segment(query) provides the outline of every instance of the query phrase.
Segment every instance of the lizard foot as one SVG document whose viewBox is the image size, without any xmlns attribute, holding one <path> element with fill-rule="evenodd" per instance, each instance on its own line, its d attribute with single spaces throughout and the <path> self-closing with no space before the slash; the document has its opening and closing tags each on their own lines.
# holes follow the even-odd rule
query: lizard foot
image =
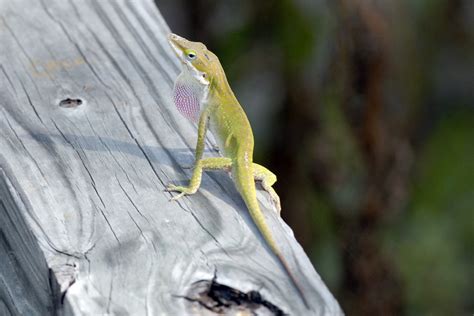
<svg viewBox="0 0 474 316">
<path fill-rule="evenodd" d="M 176 186 L 172 184 L 170 184 L 166 187 L 165 191 L 168 192 L 180 192 L 179 194 L 171 198 L 170 201 L 174 201 L 180 198 L 185 195 L 189 194 L 193 194 L 194 192 L 188 188 L 183 186 Z"/>
</svg>

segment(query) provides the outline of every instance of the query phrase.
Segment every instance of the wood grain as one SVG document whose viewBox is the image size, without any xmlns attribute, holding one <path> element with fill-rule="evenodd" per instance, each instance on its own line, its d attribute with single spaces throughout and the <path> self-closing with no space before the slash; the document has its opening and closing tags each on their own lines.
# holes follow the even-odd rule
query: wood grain
<svg viewBox="0 0 474 316">
<path fill-rule="evenodd" d="M 128 1 L 30 0 L 0 1 L 0 315 L 95 314 L 176 315 L 213 313 L 195 300 L 202 294 L 203 281 L 213 281 L 244 293 L 257 291 L 265 303 L 229 307 L 228 311 L 251 310 L 259 314 L 326 315 L 342 315 L 340 308 L 319 277 L 289 228 L 273 211 L 266 195 L 259 194 L 268 222 L 311 302 L 312 311 L 306 310 L 287 276 L 260 236 L 227 174 L 219 172 L 205 174 L 199 193 L 170 203 L 171 194 L 163 191 L 166 184 L 185 182 L 191 172 L 181 166 L 192 164 L 197 128 L 181 117 L 171 102 L 172 83 L 179 71 L 178 63 L 166 41 L 169 29 L 151 0 Z M 210 150 L 205 155 L 218 155 Z"/>
</svg>

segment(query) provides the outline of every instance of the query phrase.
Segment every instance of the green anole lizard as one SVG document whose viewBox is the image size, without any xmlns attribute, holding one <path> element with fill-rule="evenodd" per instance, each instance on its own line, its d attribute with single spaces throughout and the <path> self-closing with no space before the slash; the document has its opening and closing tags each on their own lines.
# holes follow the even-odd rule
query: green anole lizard
<svg viewBox="0 0 474 316">
<path fill-rule="evenodd" d="M 198 137 L 195 156 L 194 170 L 188 187 L 169 184 L 166 190 L 181 192 L 171 199 L 175 200 L 185 195 L 194 194 L 200 186 L 203 170 L 208 169 L 215 170 L 220 169 L 230 171 L 235 184 L 245 203 L 256 225 L 271 249 L 278 258 L 307 307 L 309 306 L 304 295 L 303 290 L 291 271 L 289 265 L 276 243 L 260 209 L 256 196 L 255 180 L 261 181 L 263 187 L 270 195 L 278 211 L 281 209 L 279 198 L 272 186 L 276 181 L 276 176 L 266 168 L 253 162 L 254 139 L 252 130 L 246 114 L 236 98 L 228 83 L 223 69 L 216 55 L 208 50 L 205 45 L 199 42 L 192 42 L 174 34 L 170 34 L 168 40 L 183 65 L 183 70 L 176 80 L 173 93 L 174 101 L 180 113 L 189 119 L 198 122 Z M 205 136 L 208 125 L 215 136 L 224 157 L 203 158 L 205 142 Z"/>
</svg>

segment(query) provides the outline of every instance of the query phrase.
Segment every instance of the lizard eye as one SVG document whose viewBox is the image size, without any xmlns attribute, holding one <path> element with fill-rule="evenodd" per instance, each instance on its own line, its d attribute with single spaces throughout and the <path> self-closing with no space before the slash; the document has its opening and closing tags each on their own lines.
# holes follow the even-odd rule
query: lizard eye
<svg viewBox="0 0 474 316">
<path fill-rule="evenodd" d="M 185 53 L 187 59 L 191 61 L 192 60 L 196 59 L 196 52 L 193 50 L 187 50 L 183 53 Z"/>
</svg>

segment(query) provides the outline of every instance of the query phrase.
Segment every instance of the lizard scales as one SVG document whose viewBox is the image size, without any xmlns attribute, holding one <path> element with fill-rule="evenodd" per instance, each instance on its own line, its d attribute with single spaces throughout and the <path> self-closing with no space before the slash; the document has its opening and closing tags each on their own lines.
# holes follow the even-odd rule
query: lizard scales
<svg viewBox="0 0 474 316">
<path fill-rule="evenodd" d="M 194 171 L 188 186 L 177 186 L 170 184 L 166 190 L 180 192 L 171 200 L 175 200 L 185 195 L 195 193 L 200 185 L 203 170 L 210 169 L 221 169 L 231 171 L 232 177 L 237 189 L 243 198 L 251 216 L 266 242 L 277 257 L 300 295 L 305 305 L 309 308 L 303 289 L 295 277 L 287 261 L 282 254 L 266 222 L 256 197 L 255 180 L 260 180 L 264 189 L 269 193 L 279 213 L 280 209 L 279 197 L 271 186 L 276 182 L 276 176 L 266 168 L 253 162 L 254 137 L 250 123 L 243 109 L 236 98 L 229 85 L 222 67 L 216 55 L 209 51 L 203 43 L 193 42 L 174 34 L 170 34 L 168 38 L 171 45 L 183 65 L 182 73 L 177 78 L 173 92 L 174 102 L 181 114 L 194 121 L 198 122 L 198 138 L 195 157 Z M 215 135 L 224 157 L 203 158 L 205 136 L 208 126 Z"/>
</svg>

